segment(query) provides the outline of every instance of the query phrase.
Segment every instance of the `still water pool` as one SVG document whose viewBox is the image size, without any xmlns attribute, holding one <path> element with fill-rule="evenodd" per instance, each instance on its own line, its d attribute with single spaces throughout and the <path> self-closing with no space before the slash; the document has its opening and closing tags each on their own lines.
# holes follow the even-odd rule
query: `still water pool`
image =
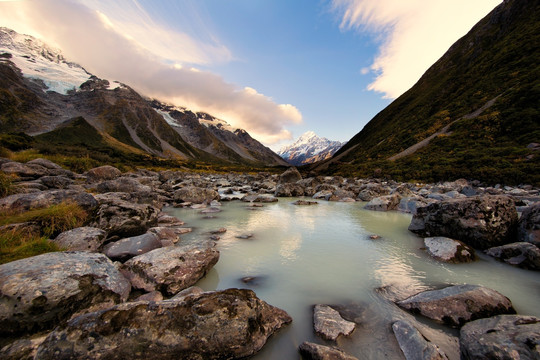
<svg viewBox="0 0 540 360">
<path fill-rule="evenodd" d="M 222 227 L 228 229 L 217 243 L 220 254 L 220 261 L 197 285 L 206 290 L 219 290 L 233 287 L 253 289 L 262 300 L 289 312 L 294 322 L 276 333 L 253 359 L 299 359 L 297 348 L 304 340 L 332 346 L 314 334 L 312 322 L 312 305 L 317 304 L 345 305 L 355 313 L 360 324 L 349 338 L 340 337 L 336 345 L 360 359 L 403 359 L 390 329 L 391 322 L 406 316 L 394 305 L 383 298 L 375 289 L 391 285 L 414 292 L 445 284 L 477 284 L 495 289 L 511 299 L 518 313 L 540 317 L 540 273 L 515 268 L 478 253 L 480 259 L 470 264 L 443 264 L 429 257 L 423 249 L 423 240 L 407 230 L 412 215 L 395 212 L 376 212 L 363 209 L 364 203 L 343 203 L 319 201 L 319 205 L 299 206 L 291 204 L 296 198 L 280 198 L 278 203 L 266 204 L 261 208 L 250 208 L 249 204 L 237 201 L 222 204 L 221 211 L 208 218 L 198 210 L 166 208 L 166 212 L 183 220 L 194 232 L 182 236 L 182 241 L 187 242 L 210 238 L 209 232 Z M 249 240 L 236 237 L 253 233 Z M 242 281 L 247 277 L 253 277 L 249 283 Z M 380 239 L 371 239 L 370 235 L 379 235 Z M 455 334 L 452 330 L 443 330 Z"/>
</svg>

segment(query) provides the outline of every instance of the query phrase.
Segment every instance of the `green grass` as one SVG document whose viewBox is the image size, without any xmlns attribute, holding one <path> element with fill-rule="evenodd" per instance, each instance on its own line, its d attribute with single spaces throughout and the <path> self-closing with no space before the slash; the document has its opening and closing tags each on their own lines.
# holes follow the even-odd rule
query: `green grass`
<svg viewBox="0 0 540 360">
<path fill-rule="evenodd" d="M 62 250 L 57 245 L 47 239 L 48 237 L 22 231 L 8 231 L 0 234 L 0 264 L 38 255 L 45 253 L 58 251 Z"/>
<path fill-rule="evenodd" d="M 12 193 L 13 189 L 13 181 L 14 177 L 10 175 L 3 173 L 5 172 L 0 171 L 0 197 L 4 197 L 9 195 Z"/>
</svg>

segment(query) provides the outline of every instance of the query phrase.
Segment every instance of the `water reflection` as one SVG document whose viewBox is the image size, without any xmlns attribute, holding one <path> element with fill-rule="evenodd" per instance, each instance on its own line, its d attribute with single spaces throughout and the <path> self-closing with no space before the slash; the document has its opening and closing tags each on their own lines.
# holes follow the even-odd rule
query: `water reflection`
<svg viewBox="0 0 540 360">
<path fill-rule="evenodd" d="M 301 248 L 302 244 L 302 234 L 293 234 L 283 238 L 281 242 L 279 253 L 282 259 L 281 262 L 284 266 L 288 262 L 293 261 L 297 259 L 297 251 Z"/>
</svg>

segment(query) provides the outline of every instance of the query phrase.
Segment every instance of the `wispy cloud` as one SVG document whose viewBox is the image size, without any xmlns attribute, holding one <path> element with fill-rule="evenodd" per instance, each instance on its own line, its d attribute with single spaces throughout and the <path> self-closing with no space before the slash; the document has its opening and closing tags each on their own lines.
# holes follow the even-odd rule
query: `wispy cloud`
<svg viewBox="0 0 540 360">
<path fill-rule="evenodd" d="M 218 42 L 212 34 L 201 30 L 198 38 L 187 33 L 167 28 L 152 18 L 136 0 L 119 0 L 114 2 L 101 0 L 29 0 L 31 1 L 0 2 L 0 20 L 2 24 L 18 31 L 41 37 L 46 42 L 51 42 L 62 49 L 68 59 L 79 63 L 98 76 L 126 83 L 145 95 L 221 116 L 233 125 L 245 129 L 258 139 L 268 144 L 292 137 L 284 127 L 302 121 L 302 116 L 294 106 L 275 103 L 270 97 L 260 94 L 255 90 L 228 83 L 218 75 L 195 68 L 200 65 L 231 60 L 232 56 L 227 48 Z M 200 24 L 191 24 L 200 29 Z"/>
<path fill-rule="evenodd" d="M 432 64 L 439 59 L 452 44 L 471 29 L 473 25 L 502 1 L 500 0 L 397 0 L 331 0 L 333 9 L 339 13 L 342 20 L 340 26 L 342 30 L 372 31 L 380 43 L 380 49 L 370 68 L 376 76 L 375 80 L 369 85 L 367 89 L 382 93 L 387 98 L 396 98 L 411 87 Z"/>
</svg>

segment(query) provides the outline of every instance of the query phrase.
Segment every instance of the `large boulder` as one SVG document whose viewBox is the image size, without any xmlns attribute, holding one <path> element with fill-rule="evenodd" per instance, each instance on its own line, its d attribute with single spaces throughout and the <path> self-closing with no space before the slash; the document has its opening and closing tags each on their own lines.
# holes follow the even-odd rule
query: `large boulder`
<svg viewBox="0 0 540 360">
<path fill-rule="evenodd" d="M 152 189 L 150 186 L 141 184 L 137 179 L 129 177 L 119 177 L 119 178 L 112 180 L 103 181 L 97 185 L 96 190 L 100 193 L 115 192 L 138 193 L 148 193 L 152 191 Z"/>
<path fill-rule="evenodd" d="M 523 212 L 519 220 L 518 229 L 518 240 L 521 242 L 529 242 L 539 247 L 540 247 L 540 201 L 527 208 Z"/>
<path fill-rule="evenodd" d="M 276 190 L 274 194 L 274 196 L 279 197 L 294 197 L 303 196 L 304 194 L 304 187 L 298 184 L 292 183 L 283 183 L 285 184 L 281 184 L 277 185 Z"/>
<path fill-rule="evenodd" d="M 66 231 L 60 234 L 52 241 L 59 246 L 59 248 L 71 251 L 84 251 L 97 252 L 98 250 L 103 244 L 106 238 L 107 233 L 100 229 L 92 227 L 79 227 L 74 229 Z"/>
<path fill-rule="evenodd" d="M 111 180 L 115 179 L 121 175 L 121 171 L 115 167 L 108 165 L 103 166 L 91 169 L 86 172 L 87 182 L 91 183 L 104 181 L 107 180 Z"/>
<path fill-rule="evenodd" d="M 229 289 L 221 291 L 209 292 L 187 296 L 180 299 L 155 302 L 142 301 L 117 305 L 109 309 L 78 317 L 70 321 L 65 328 L 59 328 L 52 332 L 38 349 L 37 358 L 42 359 L 164 359 L 234 359 L 247 357 L 259 351 L 274 332 L 292 321 L 291 317 L 283 310 L 276 308 L 257 298 L 251 290 Z"/>
<path fill-rule="evenodd" d="M 126 238 L 107 244 L 103 249 L 103 253 L 112 260 L 124 262 L 131 258 L 148 252 L 155 249 L 163 247 L 161 241 L 158 235 L 148 232 L 147 233 L 137 236 Z"/>
<path fill-rule="evenodd" d="M 69 188 L 69 186 L 73 184 L 73 180 L 65 176 L 64 176 L 58 175 L 60 176 L 44 176 L 40 178 L 39 179 L 40 182 L 48 188 L 51 189 L 64 189 Z"/>
<path fill-rule="evenodd" d="M 381 211 L 388 211 L 397 209 L 401 199 L 401 196 L 397 193 L 393 194 L 374 198 L 366 204 L 364 208 L 368 210 Z"/>
<path fill-rule="evenodd" d="M 410 323 L 404 320 L 400 320 L 392 323 L 392 329 L 403 353 L 406 359 L 431 360 L 446 360 L 448 359 L 445 353 L 435 344 L 429 341 L 421 334 L 419 330 Z"/>
<path fill-rule="evenodd" d="M 167 295 L 173 295 L 193 285 L 207 273 L 217 262 L 219 258 L 219 252 L 215 247 L 215 243 L 210 241 L 197 244 L 189 244 L 181 246 L 159 248 L 133 258 L 124 263 L 120 269 L 125 276 L 130 280 L 134 288 L 150 291 L 158 290 Z"/>
<path fill-rule="evenodd" d="M 198 204 L 204 203 L 208 204 L 214 200 L 221 200 L 218 192 L 212 189 L 204 187 L 187 186 L 176 191 L 175 192 L 173 197 L 174 201 L 182 203 L 183 202 L 188 202 Z"/>
<path fill-rule="evenodd" d="M 339 348 L 322 345 L 317 344 L 309 342 L 303 342 L 299 347 L 299 351 L 301 355 L 303 360 L 357 360 L 357 358 L 353 356 L 346 353 Z"/>
<path fill-rule="evenodd" d="M 460 349 L 463 359 L 540 359 L 540 319 L 532 316 L 504 315 L 473 321 L 464 325 L 460 331 Z"/>
<path fill-rule="evenodd" d="M 355 330 L 355 323 L 343 319 L 338 311 L 327 305 L 318 304 L 314 306 L 313 315 L 314 328 L 316 333 L 325 339 L 334 341 L 341 335 L 348 336 Z"/>
<path fill-rule="evenodd" d="M 21 212 L 38 208 L 43 208 L 69 201 L 77 204 L 85 210 L 92 211 L 97 207 L 98 203 L 94 197 L 90 194 L 82 191 L 72 190 L 50 190 L 46 191 L 36 192 L 24 194 L 15 194 L 0 199 L 0 211 L 8 211 Z"/>
<path fill-rule="evenodd" d="M 515 312 L 511 302 L 508 298 L 494 290 L 476 285 L 457 285 L 438 290 L 426 291 L 397 302 L 397 305 L 416 314 L 420 314 L 440 323 L 456 327 L 461 326 L 467 322 L 481 318 L 504 314 L 514 314 Z"/>
<path fill-rule="evenodd" d="M 423 239 L 426 247 L 428 254 L 437 260 L 450 263 L 460 263 L 475 261 L 475 254 L 474 250 L 462 242 L 452 239 L 444 237 L 431 237 Z"/>
<path fill-rule="evenodd" d="M 295 183 L 298 181 L 302 180 L 302 177 L 298 170 L 294 167 L 290 167 L 290 168 L 280 175 L 279 179 L 278 184 Z"/>
<path fill-rule="evenodd" d="M 540 249 L 536 246 L 527 242 L 516 242 L 518 243 L 513 243 L 491 248 L 486 251 L 487 254 L 507 263 L 516 266 L 533 270 L 540 270 Z"/>
<path fill-rule="evenodd" d="M 73 314 L 81 310 L 100 303 L 116 303 L 127 300 L 131 286 L 108 258 L 102 254 L 85 252 L 60 252 L 56 253 L 48 253 L 0 265 L 0 335 L 12 335 L 37 332 L 41 330 L 53 328 L 69 318 Z"/>
<path fill-rule="evenodd" d="M 40 166 L 30 166 L 19 162 L 11 161 L 13 162 L 8 162 L 1 165 L 0 170 L 5 173 L 8 174 L 16 175 L 17 177 L 29 179 L 36 179 L 43 176 L 48 175 L 47 169 Z"/>
<path fill-rule="evenodd" d="M 110 239 L 113 235 L 121 238 L 135 236 L 143 234 L 151 227 L 156 225 L 159 212 L 158 209 L 148 204 L 139 204 L 113 197 L 100 199 L 100 205 L 97 211 L 91 226 L 99 228 L 107 232 Z"/>
<path fill-rule="evenodd" d="M 486 195 L 461 199 L 453 199 L 435 203 L 418 209 L 411 222 L 409 230 L 423 237 L 444 236 L 463 241 L 474 248 L 485 249 L 511 242 L 517 226 L 518 217 L 514 202 L 509 196 Z"/>
</svg>

